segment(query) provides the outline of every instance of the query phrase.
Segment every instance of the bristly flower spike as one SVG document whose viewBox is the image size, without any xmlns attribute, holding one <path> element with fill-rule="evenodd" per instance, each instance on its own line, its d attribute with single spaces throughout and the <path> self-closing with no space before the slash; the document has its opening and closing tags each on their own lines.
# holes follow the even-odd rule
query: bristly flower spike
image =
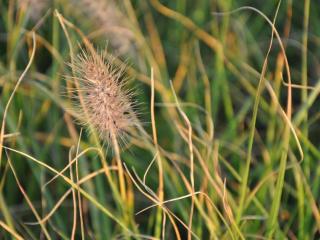
<svg viewBox="0 0 320 240">
<path fill-rule="evenodd" d="M 75 79 L 78 83 L 78 88 L 74 93 L 75 103 L 77 111 L 80 116 L 84 116 L 86 120 L 81 122 L 86 125 L 92 125 L 99 134 L 100 139 L 110 142 L 114 137 L 124 141 L 125 137 L 130 129 L 138 124 L 136 114 L 134 110 L 135 104 L 132 98 L 133 92 L 125 88 L 127 81 L 124 77 L 125 64 L 120 65 L 114 63 L 114 58 L 108 55 L 106 50 L 99 52 L 82 50 L 75 59 L 73 64 L 70 64 L 73 69 L 75 75 Z"/>
</svg>

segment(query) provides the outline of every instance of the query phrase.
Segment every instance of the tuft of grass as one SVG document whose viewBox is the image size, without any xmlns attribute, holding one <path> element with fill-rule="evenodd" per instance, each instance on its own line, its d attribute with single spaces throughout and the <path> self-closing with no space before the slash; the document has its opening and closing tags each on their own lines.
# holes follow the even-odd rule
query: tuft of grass
<svg viewBox="0 0 320 240">
<path fill-rule="evenodd" d="M 0 0 L 0 112 L 1 120 L 0 145 L 0 239 L 223 239 L 318 239 L 320 230 L 319 198 L 320 174 L 319 108 L 320 81 L 319 74 L 319 30 L 316 26 L 320 17 L 313 1 L 285 1 L 271 2 L 222 0 L 214 1 L 169 0 L 131 1 L 86 1 L 48 0 L 33 4 L 29 1 Z"/>
</svg>

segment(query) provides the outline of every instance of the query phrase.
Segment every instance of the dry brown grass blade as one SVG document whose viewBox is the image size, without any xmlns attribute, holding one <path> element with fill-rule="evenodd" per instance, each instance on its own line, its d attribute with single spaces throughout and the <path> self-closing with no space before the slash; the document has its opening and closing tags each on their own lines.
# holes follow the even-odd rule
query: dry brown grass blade
<svg viewBox="0 0 320 240">
<path fill-rule="evenodd" d="M 0 134 L 0 167 L 1 165 L 2 159 L 3 143 L 5 132 L 6 122 L 7 112 L 8 114 L 9 107 L 18 88 L 29 69 L 30 68 L 34 58 L 36 49 L 36 39 L 34 31 L 32 34 L 33 44 L 33 46 L 30 58 L 29 57 L 29 61 L 26 67 L 20 76 L 14 88 L 6 105 L 3 113 L 3 117 L 2 122 Z"/>
<path fill-rule="evenodd" d="M 70 239 L 74 240 L 76 232 L 77 224 L 77 208 L 76 193 L 74 188 L 71 188 L 72 194 L 73 212 L 73 219 L 72 230 Z M 73 168 L 71 164 L 68 164 L 71 166 L 69 167 L 70 173 L 70 178 L 74 183 L 74 179 Z M 72 158 L 72 153 L 74 148 L 72 146 L 69 151 L 69 163 L 71 162 Z"/>
<path fill-rule="evenodd" d="M 22 237 L 16 232 L 7 225 L 2 221 L 0 219 L 0 226 L 5 230 L 11 234 L 16 240 L 24 240 L 24 238 Z"/>
<path fill-rule="evenodd" d="M 73 159 L 60 171 L 59 170 L 59 174 L 58 174 L 53 177 L 42 186 L 42 189 L 46 188 L 45 187 L 56 179 L 66 171 L 72 165 L 82 156 L 88 152 L 91 151 L 96 151 L 100 156 L 101 158 L 102 151 L 101 153 L 101 149 L 94 147 L 90 147 L 84 150 L 80 153 Z"/>
<path fill-rule="evenodd" d="M 38 225 L 38 224 L 47 222 L 57 210 L 72 191 L 72 188 L 71 188 L 65 192 L 56 203 L 52 209 L 38 222 L 29 222 L 25 224 L 32 225 Z M 105 168 L 102 168 L 98 170 L 87 175 L 81 179 L 79 180 L 78 184 L 79 186 L 97 176 L 97 175 L 105 173 Z M 115 166 L 113 167 L 109 167 L 109 171 L 112 170 L 117 170 L 119 169 Z"/>
<path fill-rule="evenodd" d="M 155 146 L 156 152 L 156 156 L 158 168 L 159 169 L 158 176 L 159 185 L 158 190 L 158 195 L 159 201 L 163 201 L 164 199 L 164 188 L 163 165 L 160 154 L 159 153 L 158 144 L 157 131 L 155 117 L 155 111 L 154 107 L 155 101 L 155 85 L 154 72 L 152 67 L 151 69 L 151 110 L 150 108 L 151 116 L 151 121 L 153 137 L 153 141 Z M 157 216 L 157 223 L 161 221 L 160 216 L 161 218 L 162 213 L 158 209 Z M 163 230 L 164 226 L 162 226 Z M 165 230 L 161 231 L 164 232 L 164 231 Z M 161 233 L 156 233 L 159 234 Z"/>
<path fill-rule="evenodd" d="M 292 87 L 291 76 L 290 67 L 285 50 L 285 47 L 279 33 L 276 28 L 273 22 L 262 12 L 256 8 L 249 6 L 245 6 L 236 9 L 232 11 L 220 13 L 215 13 L 213 14 L 220 15 L 232 14 L 234 13 L 246 10 L 252 11 L 256 13 L 262 17 L 268 23 L 272 29 L 272 33 L 278 41 L 279 43 L 280 49 L 283 55 L 288 82 L 286 85 L 288 87 L 287 94 L 288 92 L 287 101 L 287 111 L 286 113 L 290 121 L 291 120 L 292 106 L 291 100 L 292 98 Z M 262 73 L 261 75 L 263 77 L 264 77 Z"/>
<path fill-rule="evenodd" d="M 61 55 L 51 44 L 51 43 L 40 35 L 39 34 L 35 34 L 36 40 L 38 44 L 36 45 L 39 46 L 44 46 L 57 61 L 60 65 L 63 65 L 64 61 Z M 27 31 L 26 34 L 26 35 L 29 39 L 30 36 L 32 39 L 34 32 Z"/>
<path fill-rule="evenodd" d="M 78 207 L 80 220 L 81 234 L 82 239 L 84 239 L 85 238 L 84 233 L 84 223 L 83 219 L 82 208 L 81 195 L 79 191 L 77 191 L 78 203 Z M 79 188 L 80 185 L 79 180 L 79 171 L 78 162 L 78 158 L 76 158 L 76 182 Z M 79 153 L 80 144 L 82 133 L 82 127 L 79 136 L 79 138 L 76 151 L 76 157 Z"/>
<path fill-rule="evenodd" d="M 174 86 L 174 89 L 178 92 L 180 91 L 186 76 L 187 76 L 188 72 L 188 67 L 190 63 L 191 60 L 190 43 L 186 43 L 182 45 L 181 50 L 180 59 L 179 64 L 175 73 L 175 75 L 172 81 Z"/>
<path fill-rule="evenodd" d="M 192 127 L 190 121 L 185 113 L 180 106 L 178 99 L 173 86 L 173 83 L 170 81 L 171 88 L 174 96 L 175 101 L 177 105 L 178 110 L 180 114 L 184 120 L 187 126 L 188 130 L 188 141 L 187 141 L 189 149 L 190 159 L 190 177 L 192 192 L 193 193 L 195 192 L 194 179 L 194 156 L 193 152 L 192 131 Z M 192 224 L 194 209 L 194 200 L 193 196 L 195 195 L 192 195 L 191 200 L 191 206 L 189 218 L 189 224 L 188 226 L 191 231 L 192 228 Z M 189 231 L 188 236 L 188 240 L 191 240 L 191 234 Z"/>
<path fill-rule="evenodd" d="M 157 195 L 151 191 L 151 190 L 148 186 L 144 185 L 142 179 L 141 182 L 143 186 L 144 186 L 147 191 L 147 192 L 143 190 L 134 178 L 127 167 L 125 163 L 124 166 L 128 175 L 134 184 L 141 193 L 150 200 L 155 203 L 158 203 L 158 206 L 162 208 L 163 211 L 167 213 L 170 221 L 174 229 L 176 236 L 178 240 L 181 240 L 181 238 L 179 230 L 172 216 L 164 206 L 162 206 L 161 202 L 160 204 L 157 198 Z M 138 179 L 139 181 L 139 178 Z"/>
<path fill-rule="evenodd" d="M 117 162 L 118 172 L 118 178 L 119 182 L 120 192 L 122 199 L 123 203 L 127 202 L 126 201 L 126 185 L 124 172 L 120 155 L 120 150 L 118 142 L 115 134 L 112 131 L 111 135 L 113 148 L 114 148 L 115 156 Z"/>
<path fill-rule="evenodd" d="M 163 5 L 157 0 L 152 0 L 150 1 L 154 8 L 162 14 L 170 18 L 174 19 L 182 24 L 188 29 L 192 32 L 200 39 L 217 52 L 222 53 L 222 44 L 215 38 L 205 31 L 200 28 L 191 20 L 187 17 L 177 12 L 176 12 L 169 8 Z"/>
<path fill-rule="evenodd" d="M 124 230 L 129 234 L 131 231 L 122 220 L 122 219 L 117 218 L 112 212 L 112 211 L 107 208 L 99 202 L 91 195 L 86 192 L 83 188 L 77 186 L 77 184 L 72 181 L 71 180 L 71 179 L 64 175 L 59 173 L 56 169 L 45 163 L 21 151 L 12 148 L 6 147 L 2 147 L 5 148 L 5 149 L 18 154 L 25 157 L 33 162 L 37 163 L 40 166 L 51 172 L 56 174 L 60 176 L 64 181 L 66 183 L 72 187 L 80 191 L 81 195 L 87 199 L 89 201 L 103 213 L 118 224 Z"/>
<path fill-rule="evenodd" d="M 196 146 L 193 146 L 193 150 L 201 166 L 204 171 L 206 177 L 210 184 L 213 186 L 221 200 L 224 204 L 224 206 L 229 206 L 229 203 L 226 201 L 225 196 L 223 184 L 221 185 L 220 181 L 218 181 L 219 180 L 219 176 L 217 176 L 218 180 L 217 178 L 217 182 L 212 176 L 205 161 L 201 155 L 200 151 L 198 150 Z M 210 199 L 209 197 L 205 199 L 207 199 L 210 206 L 214 208 L 216 212 L 224 223 L 233 238 L 234 238 L 230 228 L 229 227 L 227 222 L 224 217 Z M 178 126 L 178 130 L 183 139 L 187 142 L 188 142 L 188 138 L 187 134 L 188 130 L 183 129 L 183 127 L 178 124 L 175 124 Z M 180 169 L 176 167 L 182 178 L 187 188 L 190 193 L 192 192 L 192 188 L 191 186 L 184 176 Z M 243 239 L 243 236 L 240 230 L 237 226 L 237 225 L 234 221 L 230 221 L 236 232 L 238 233 L 239 237 Z M 203 217 L 206 218 L 206 216 L 202 214 Z M 216 172 L 212 173 L 216 175 Z M 227 216 L 230 217 L 230 215 Z"/>
<path fill-rule="evenodd" d="M 165 203 L 170 202 L 174 202 L 185 198 L 192 197 L 195 195 L 201 194 L 202 195 L 206 198 L 210 205 L 211 205 L 218 211 L 217 207 L 215 205 L 207 194 L 202 192 L 198 192 L 190 194 L 185 195 L 180 197 L 168 200 L 169 201 L 160 202 L 155 198 L 151 196 L 157 197 L 156 196 L 148 186 L 144 185 L 143 181 L 141 180 L 133 169 L 134 174 L 138 181 L 147 191 L 147 192 L 143 191 L 131 174 L 125 164 L 125 166 L 130 177 L 136 186 L 141 192 L 143 194 L 148 197 L 151 201 L 155 202 L 156 203 L 152 205 L 141 211 L 140 212 L 140 213 L 144 211 L 153 207 L 158 206 L 162 208 L 167 213 L 169 217 L 172 216 L 179 222 L 183 225 L 184 228 L 190 232 L 192 236 L 198 239 L 199 239 L 195 233 L 191 230 L 187 224 L 186 224 L 178 217 L 167 208 L 164 204 Z M 220 214 L 221 220 L 224 217 Z M 243 239 L 241 233 L 239 233 L 241 238 Z"/>
<path fill-rule="evenodd" d="M 47 239 L 51 239 L 51 238 L 48 232 L 43 223 L 39 222 L 41 221 L 41 217 L 40 216 L 36 210 L 27 194 L 21 184 L 14 168 L 12 164 L 9 156 L 6 150 L 7 160 L 13 174 L 17 184 L 20 190 L 20 191 L 25 199 L 30 208 L 40 225 L 43 232 Z"/>
</svg>

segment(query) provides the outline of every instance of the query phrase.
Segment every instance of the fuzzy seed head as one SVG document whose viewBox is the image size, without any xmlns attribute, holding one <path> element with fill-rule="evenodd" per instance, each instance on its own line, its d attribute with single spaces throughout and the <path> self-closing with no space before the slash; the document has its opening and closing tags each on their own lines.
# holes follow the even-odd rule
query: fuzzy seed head
<svg viewBox="0 0 320 240">
<path fill-rule="evenodd" d="M 111 140 L 112 135 L 123 140 L 124 136 L 126 136 L 129 129 L 137 124 L 136 116 L 133 110 L 135 104 L 132 100 L 132 93 L 124 88 L 125 82 L 122 78 L 124 67 L 115 65 L 112 60 L 108 60 L 106 53 L 99 54 L 95 53 L 91 54 L 84 51 L 77 56 L 73 67 L 76 74 L 76 80 L 79 84 L 79 88 L 75 97 L 77 105 L 82 105 L 80 109 L 82 115 L 86 115 L 87 119 L 85 123 L 93 126 L 97 131 L 101 139 L 109 141 Z"/>
</svg>

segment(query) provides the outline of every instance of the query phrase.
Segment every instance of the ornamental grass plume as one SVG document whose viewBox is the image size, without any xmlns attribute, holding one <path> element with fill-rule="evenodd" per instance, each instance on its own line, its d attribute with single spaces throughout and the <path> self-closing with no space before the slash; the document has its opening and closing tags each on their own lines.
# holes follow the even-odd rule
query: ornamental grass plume
<svg viewBox="0 0 320 240">
<path fill-rule="evenodd" d="M 127 54 L 133 50 L 134 46 L 134 35 L 128 25 L 128 22 L 125 15 L 121 11 L 119 6 L 119 2 L 111 0 L 79 0 L 75 1 L 76 5 L 81 11 L 81 12 L 87 16 L 89 20 L 99 33 L 103 34 L 108 40 L 114 50 L 120 55 Z"/>
<path fill-rule="evenodd" d="M 72 65 L 70 64 L 74 72 L 77 90 L 73 92 L 74 102 L 78 114 L 86 119 L 82 123 L 86 125 L 92 125 L 98 133 L 100 138 L 109 142 L 114 142 L 113 138 L 125 141 L 125 138 L 128 134 L 128 130 L 138 124 L 137 118 L 134 109 L 136 105 L 132 98 L 133 92 L 125 88 L 128 79 L 124 77 L 125 64 L 118 65 L 114 62 L 114 58 L 108 54 L 106 50 L 99 52 L 82 50 L 76 57 Z"/>
</svg>

